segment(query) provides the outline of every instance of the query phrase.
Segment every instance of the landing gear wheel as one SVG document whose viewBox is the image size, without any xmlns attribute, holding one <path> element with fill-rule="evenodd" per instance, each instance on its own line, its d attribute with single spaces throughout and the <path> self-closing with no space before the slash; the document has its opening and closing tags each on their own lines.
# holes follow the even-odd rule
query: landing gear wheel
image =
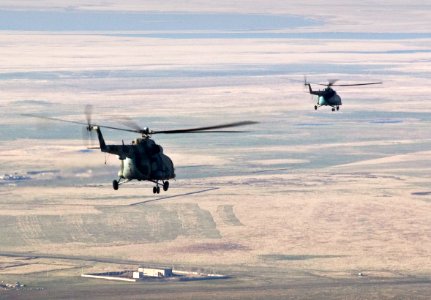
<svg viewBox="0 0 431 300">
<path fill-rule="evenodd" d="M 335 110 L 334 106 L 332 109 L 333 113 Z"/>
<path fill-rule="evenodd" d="M 160 192 L 160 188 L 158 185 L 156 188 L 156 193 L 159 194 Z"/>
<path fill-rule="evenodd" d="M 338 107 L 337 105 L 336 110 L 339 111 L 339 106 Z"/>
<path fill-rule="evenodd" d="M 113 183 L 113 188 L 114 190 L 118 190 L 119 186 L 119 182 L 117 180 L 113 180 L 112 185 Z"/>
<path fill-rule="evenodd" d="M 166 191 L 169 189 L 169 182 L 167 181 L 166 180 L 163 184 L 163 190 Z"/>
<path fill-rule="evenodd" d="M 315 105 L 314 108 L 316 111 L 318 109 L 317 105 Z"/>
<path fill-rule="evenodd" d="M 157 192 L 157 188 L 155 185 L 153 188 L 153 194 L 156 194 Z"/>
</svg>

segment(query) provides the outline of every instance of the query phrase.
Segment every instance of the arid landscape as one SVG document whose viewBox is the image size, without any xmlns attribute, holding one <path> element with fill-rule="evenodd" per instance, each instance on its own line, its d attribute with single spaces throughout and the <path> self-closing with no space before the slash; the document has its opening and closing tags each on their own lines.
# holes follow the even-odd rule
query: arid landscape
<svg viewBox="0 0 431 300">
<path fill-rule="evenodd" d="M 136 298 L 155 299 L 280 299 L 428 299 L 431 292 L 431 98 L 431 36 L 430 5 L 419 1 L 366 1 L 361 4 L 347 4 L 342 1 L 309 1 L 307 5 L 283 1 L 219 3 L 217 8 L 198 0 L 186 3 L 147 1 L 75 1 L 73 6 L 57 1 L 4 1 L 0 5 L 0 227 L 0 299 L 101 299 Z M 85 148 L 80 125 L 43 121 L 21 115 L 34 114 L 85 122 L 84 108 L 87 103 L 94 106 L 94 123 L 121 127 L 117 120 L 126 117 L 155 130 L 201 126 L 245 120 L 260 122 L 240 129 L 246 132 L 152 136 L 173 160 L 177 177 L 168 191 L 154 196 L 151 182 L 128 182 L 115 192 L 111 184 L 121 166 L 117 157 Z M 229 275 L 228 279 L 188 282 L 159 282 L 127 283 L 81 278 L 80 274 L 130 269 L 142 265 L 170 266 L 177 269 Z M 337 113 L 324 106 L 314 111 L 315 98 L 311 98 L 302 83 L 305 74 L 312 83 L 336 79 L 343 83 L 383 81 L 383 85 L 337 88 L 344 103 Z M 130 143 L 137 135 L 105 129 L 102 133 L 110 144 Z"/>
</svg>

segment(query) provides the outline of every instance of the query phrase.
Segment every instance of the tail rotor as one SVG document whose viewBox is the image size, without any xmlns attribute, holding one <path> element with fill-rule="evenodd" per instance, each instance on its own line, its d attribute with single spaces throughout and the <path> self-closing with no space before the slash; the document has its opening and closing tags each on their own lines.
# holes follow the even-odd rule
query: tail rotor
<svg viewBox="0 0 431 300">
<path fill-rule="evenodd" d="M 308 76 L 304 75 L 304 92 L 308 92 L 310 95 L 310 100 L 313 101 L 314 101 L 314 97 L 313 94 L 311 94 L 312 89 L 311 88 L 310 82 L 308 82 L 307 77 Z"/>
<path fill-rule="evenodd" d="M 92 113 L 93 109 L 92 105 L 87 105 L 86 104 L 84 113 L 86 118 L 87 124 L 82 130 L 83 136 L 84 145 L 88 148 L 92 148 L 94 145 L 95 137 L 93 129 L 93 125 L 91 124 L 92 118 Z"/>
<path fill-rule="evenodd" d="M 304 90 L 307 91 L 308 90 L 309 82 L 307 81 L 307 77 L 308 76 L 304 75 Z"/>
</svg>

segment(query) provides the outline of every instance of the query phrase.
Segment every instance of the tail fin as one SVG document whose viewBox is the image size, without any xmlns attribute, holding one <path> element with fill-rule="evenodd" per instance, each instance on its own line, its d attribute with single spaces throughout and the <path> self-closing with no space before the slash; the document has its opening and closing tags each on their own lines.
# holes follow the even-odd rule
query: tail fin
<svg viewBox="0 0 431 300">
<path fill-rule="evenodd" d="M 311 87 L 311 84 L 307 81 L 307 77 L 304 75 L 304 86 L 308 86 L 309 92 L 311 94 L 313 94 L 313 91 Z"/>
<path fill-rule="evenodd" d="M 99 127 L 97 126 L 92 126 L 92 130 L 96 130 L 97 133 L 100 146 L 100 148 L 102 152 L 106 152 L 107 151 L 107 147 L 101 131 Z"/>
</svg>

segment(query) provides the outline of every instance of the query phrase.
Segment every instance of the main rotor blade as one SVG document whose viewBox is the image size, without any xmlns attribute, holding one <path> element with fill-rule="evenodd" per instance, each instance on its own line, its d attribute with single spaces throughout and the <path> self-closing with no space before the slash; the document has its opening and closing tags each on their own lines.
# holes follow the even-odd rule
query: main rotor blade
<svg viewBox="0 0 431 300">
<path fill-rule="evenodd" d="M 329 87 L 335 85 L 336 82 L 340 80 L 338 79 L 330 79 L 329 78 L 328 83 L 324 83 L 312 82 L 306 82 L 309 84 L 319 85 L 322 86 L 327 86 Z"/>
<path fill-rule="evenodd" d="M 174 134 L 177 133 L 185 133 L 190 134 L 188 133 L 195 134 L 201 134 L 218 133 L 244 133 L 249 132 L 251 131 L 241 130 L 211 130 L 207 131 L 199 131 L 181 132 L 173 132 Z M 151 134 L 155 134 L 156 133 L 154 132 L 151 132 Z M 172 134 L 172 132 L 168 133 L 166 134 Z M 155 132 L 158 133 L 161 133 L 159 132 Z M 165 133 L 164 131 L 163 133 Z"/>
<path fill-rule="evenodd" d="M 230 123 L 212 126 L 202 127 L 183 129 L 170 130 L 156 131 L 152 131 L 151 134 L 162 134 L 160 133 L 167 134 L 192 133 L 203 132 L 205 131 L 208 132 L 217 132 L 215 131 L 207 131 L 209 130 L 227 128 L 243 126 L 248 125 L 256 124 L 259 122 L 249 121 L 244 121 L 240 122 Z M 236 131 L 217 131 L 220 132 L 238 132 Z"/>
<path fill-rule="evenodd" d="M 384 82 L 368 82 L 370 83 L 366 83 L 350 84 L 333 84 L 333 86 L 359 86 L 370 85 L 381 84 Z"/>
<path fill-rule="evenodd" d="M 69 123 L 82 125 L 86 126 L 90 125 L 95 126 L 102 128 L 124 131 L 128 132 L 141 133 L 140 131 L 136 130 L 122 128 L 109 126 L 103 125 L 93 124 L 89 124 L 82 122 L 72 121 L 58 118 L 42 116 L 38 115 L 30 114 L 20 114 L 24 116 L 37 118 L 54 121 L 60 122 L 64 122 Z"/>
<path fill-rule="evenodd" d="M 328 82 L 327 86 L 332 86 L 339 80 L 337 79 L 329 79 Z"/>
<path fill-rule="evenodd" d="M 129 132 L 151 135 L 154 134 L 167 134 L 190 133 L 206 132 L 219 133 L 227 133 L 242 132 L 240 131 L 209 131 L 209 130 L 235 127 L 256 124 L 259 122 L 250 121 L 246 121 L 224 124 L 212 126 L 183 129 L 171 130 L 153 131 L 146 129 L 141 129 L 139 126 L 139 129 L 128 129 L 110 126 L 94 124 L 89 124 L 82 122 L 72 121 L 53 117 L 49 117 L 31 114 L 21 114 L 24 116 L 37 118 L 59 122 L 63 122 L 81 125 L 88 126 L 98 126 L 96 127 Z"/>
<path fill-rule="evenodd" d="M 117 118 L 120 123 L 125 126 L 138 131 L 143 132 L 146 130 L 140 126 L 140 125 L 130 118 L 126 116 L 122 116 L 122 117 Z"/>
<path fill-rule="evenodd" d="M 332 84 L 328 83 L 330 84 L 315 83 L 313 84 L 324 86 L 359 86 L 370 85 L 381 84 L 384 82 L 369 82 L 371 83 L 366 83 L 350 84 Z"/>
<path fill-rule="evenodd" d="M 48 120 L 54 121 L 65 122 L 75 124 L 83 125 L 87 126 L 88 125 L 87 123 L 74 121 L 67 120 L 51 117 L 42 116 L 38 115 L 30 114 L 21 114 L 22 116 L 31 117 Z"/>
</svg>

